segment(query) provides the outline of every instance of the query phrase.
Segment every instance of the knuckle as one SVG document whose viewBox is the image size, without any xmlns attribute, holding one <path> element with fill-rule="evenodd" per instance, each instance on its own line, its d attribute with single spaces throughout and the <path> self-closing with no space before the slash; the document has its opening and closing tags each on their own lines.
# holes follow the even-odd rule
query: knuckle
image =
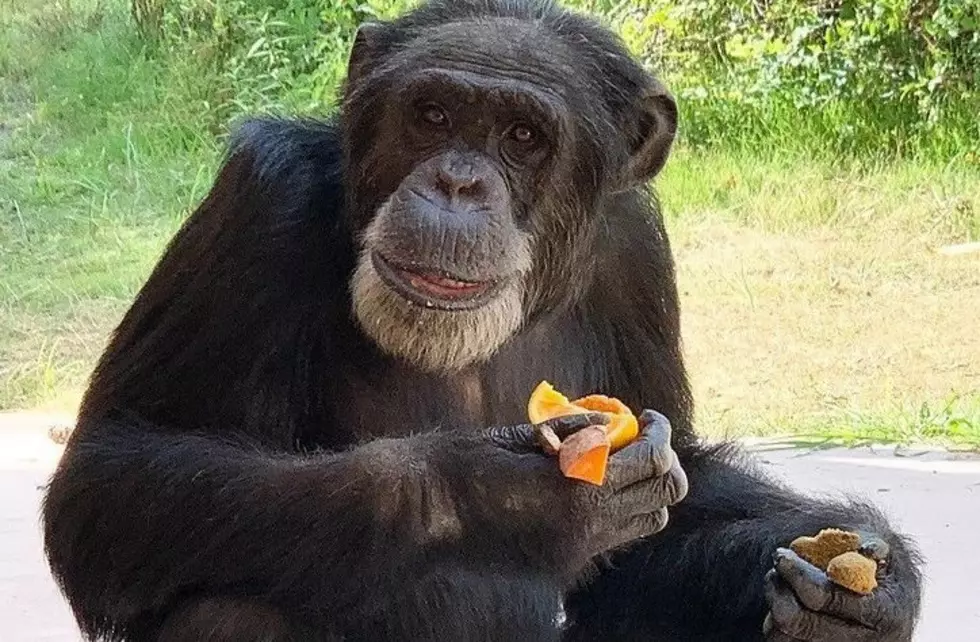
<svg viewBox="0 0 980 642">
<path fill-rule="evenodd" d="M 668 484 L 668 498 L 670 504 L 675 504 L 686 498 L 689 488 L 689 484 L 686 474 L 680 466 L 676 466 L 670 470 L 667 476 Z"/>
<path fill-rule="evenodd" d="M 796 600 L 781 594 L 777 594 L 771 601 L 771 611 L 774 621 L 780 625 L 779 628 L 785 632 L 789 633 L 794 632 L 790 629 L 801 616 L 801 609 Z"/>
<path fill-rule="evenodd" d="M 656 444 L 651 447 L 650 458 L 654 474 L 659 476 L 667 473 L 673 467 L 676 456 L 669 444 Z"/>
<path fill-rule="evenodd" d="M 643 516 L 636 520 L 636 524 L 637 528 L 633 534 L 635 538 L 649 536 L 660 532 L 666 527 L 669 520 L 668 512 L 664 507 L 654 512 Z"/>
<path fill-rule="evenodd" d="M 492 444 L 501 447 L 508 447 L 514 440 L 514 434 L 517 430 L 513 427 L 507 427 L 500 426 L 490 428 L 486 434 Z"/>
<path fill-rule="evenodd" d="M 830 602 L 834 599 L 833 594 L 828 591 L 823 587 L 811 583 L 807 583 L 798 588 L 795 592 L 803 606 L 812 611 L 820 611 L 826 608 Z"/>
<path fill-rule="evenodd" d="M 803 608 L 793 601 L 792 606 L 786 608 L 781 614 L 777 612 L 774 604 L 773 611 L 777 626 L 784 634 L 791 636 L 796 639 L 812 639 L 815 627 L 814 619 L 802 609 Z"/>
<path fill-rule="evenodd" d="M 831 590 L 824 601 L 823 605 L 813 610 L 827 609 L 836 612 L 842 612 L 846 609 L 850 596 L 839 590 Z"/>
<path fill-rule="evenodd" d="M 669 521 L 669 511 L 665 508 L 661 508 L 652 514 L 652 525 L 654 533 L 662 531 L 667 525 Z"/>
<path fill-rule="evenodd" d="M 593 512 L 597 510 L 607 502 L 611 494 L 606 485 L 600 487 L 581 484 L 575 484 L 574 497 L 575 504 L 581 509 L 586 512 Z"/>
</svg>

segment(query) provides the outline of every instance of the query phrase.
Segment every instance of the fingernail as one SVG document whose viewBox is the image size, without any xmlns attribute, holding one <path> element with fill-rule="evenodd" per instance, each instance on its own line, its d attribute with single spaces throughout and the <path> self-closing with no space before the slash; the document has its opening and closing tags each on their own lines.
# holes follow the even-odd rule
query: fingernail
<svg viewBox="0 0 980 642">
<path fill-rule="evenodd" d="M 789 550 L 782 548 L 777 548 L 773 554 L 773 563 L 777 565 L 783 560 L 787 558 Z"/>
</svg>

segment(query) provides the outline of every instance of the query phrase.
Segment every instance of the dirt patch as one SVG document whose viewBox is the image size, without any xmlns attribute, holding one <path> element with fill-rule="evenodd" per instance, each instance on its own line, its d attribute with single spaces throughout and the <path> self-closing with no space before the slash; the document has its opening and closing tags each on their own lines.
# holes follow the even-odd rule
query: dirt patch
<svg viewBox="0 0 980 642">
<path fill-rule="evenodd" d="M 676 251 L 682 297 L 685 344 L 703 431 L 713 432 L 782 430 L 801 418 L 849 409 L 875 410 L 911 401 L 943 399 L 954 393 L 975 393 L 980 387 L 980 255 L 943 256 L 923 237 L 883 223 L 880 229 L 825 229 L 785 234 L 766 232 L 729 223 L 713 221 L 685 228 L 679 235 Z"/>
</svg>

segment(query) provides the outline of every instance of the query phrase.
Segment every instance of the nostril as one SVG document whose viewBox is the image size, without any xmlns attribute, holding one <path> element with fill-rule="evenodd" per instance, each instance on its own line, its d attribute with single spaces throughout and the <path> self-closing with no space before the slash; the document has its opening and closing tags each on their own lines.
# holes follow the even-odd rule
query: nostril
<svg viewBox="0 0 980 642">
<path fill-rule="evenodd" d="M 436 171 L 435 179 L 437 188 L 449 198 L 454 198 L 458 196 L 475 197 L 482 193 L 483 189 L 482 185 L 482 181 L 471 173 L 459 174 L 440 168 Z"/>
<path fill-rule="evenodd" d="M 474 177 L 464 183 L 461 183 L 458 190 L 459 195 L 474 198 L 480 197 L 484 192 L 484 186 L 483 181 Z"/>
</svg>

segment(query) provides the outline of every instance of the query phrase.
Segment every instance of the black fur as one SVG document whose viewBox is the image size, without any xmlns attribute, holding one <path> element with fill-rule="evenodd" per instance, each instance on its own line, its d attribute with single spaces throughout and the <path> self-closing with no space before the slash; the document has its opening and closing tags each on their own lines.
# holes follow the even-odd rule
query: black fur
<svg viewBox="0 0 980 642">
<path fill-rule="evenodd" d="M 466 533 L 460 545 L 420 544 L 413 520 L 433 506 L 388 503 L 408 474 L 464 494 L 484 462 L 465 457 L 443 459 L 436 479 L 424 476 L 429 462 L 402 444 L 496 426 L 524 423 L 527 394 L 544 378 L 572 396 L 603 391 L 636 408 L 656 408 L 672 420 L 675 448 L 690 481 L 690 495 L 671 512 L 668 529 L 599 563 L 599 572 L 568 596 L 568 640 L 761 640 L 766 606 L 763 581 L 776 547 L 828 526 L 862 528 L 888 539 L 894 559 L 888 581 L 906 620 L 918 610 L 919 579 L 912 550 L 870 506 L 804 499 L 761 475 L 731 447 L 701 447 L 692 432 L 692 401 L 680 349 L 680 319 L 672 258 L 662 219 L 643 188 L 620 191 L 597 202 L 593 262 L 570 280 L 579 288 L 560 297 L 544 293 L 522 329 L 490 361 L 451 375 L 424 372 L 383 355 L 352 321 L 349 282 L 357 260 L 357 224 L 349 214 L 342 123 L 257 120 L 240 127 L 211 194 L 175 238 L 114 335 L 91 381 L 74 434 L 46 496 L 44 518 L 46 553 L 85 635 L 110 640 L 554 640 L 563 580 L 525 561 L 517 548 L 549 546 L 549 540 L 495 539 L 492 518 L 475 508 L 472 519 L 489 530 Z M 547 3 L 491 1 L 435 3 L 397 22 L 388 46 L 395 49 L 415 29 L 468 15 L 503 15 L 549 22 L 598 50 L 616 46 L 606 32 Z M 610 114 L 625 104 L 635 68 L 608 58 L 603 77 L 613 79 Z M 592 178 L 602 185 L 613 179 L 607 172 Z"/>
</svg>

